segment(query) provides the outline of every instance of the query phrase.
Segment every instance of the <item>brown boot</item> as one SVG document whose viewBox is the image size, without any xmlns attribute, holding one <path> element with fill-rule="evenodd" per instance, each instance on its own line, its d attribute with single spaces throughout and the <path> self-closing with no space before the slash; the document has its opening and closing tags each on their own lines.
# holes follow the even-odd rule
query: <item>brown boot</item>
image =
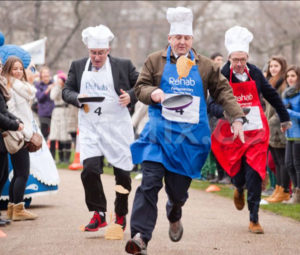
<svg viewBox="0 0 300 255">
<path fill-rule="evenodd" d="M 283 201 L 288 201 L 290 199 L 290 195 L 289 192 L 284 192 L 284 188 L 280 186 L 279 185 L 279 189 L 277 193 L 274 197 L 269 199 L 270 200 L 266 200 L 270 203 L 281 203 Z"/>
<path fill-rule="evenodd" d="M 7 219 L 10 219 L 11 221 L 13 213 L 13 209 L 14 203 L 10 203 L 10 201 L 7 206 Z"/>
<path fill-rule="evenodd" d="M 239 193 L 238 189 L 235 189 L 234 194 L 234 203 L 237 210 L 241 210 L 244 208 L 245 202 L 244 191 L 244 189 L 242 193 Z"/>
<path fill-rule="evenodd" d="M 300 188 L 296 188 L 295 191 L 292 196 L 287 202 L 287 204 L 296 204 L 300 203 Z"/>
<path fill-rule="evenodd" d="M 34 214 L 25 209 L 24 204 L 24 202 L 20 202 L 22 203 L 15 204 L 13 207 L 13 211 L 12 218 L 13 221 L 26 220 L 33 220 L 37 218 L 37 215 Z"/>
<path fill-rule="evenodd" d="M 263 199 L 269 202 L 270 198 L 271 199 L 278 193 L 279 189 L 279 185 L 277 185 L 276 184 L 275 189 L 271 195 L 272 196 L 270 196 L 266 198 Z"/>
<path fill-rule="evenodd" d="M 264 232 L 263 228 L 260 226 L 259 222 L 255 223 L 251 221 L 250 222 L 249 227 L 249 231 L 256 234 L 263 234 Z"/>
</svg>

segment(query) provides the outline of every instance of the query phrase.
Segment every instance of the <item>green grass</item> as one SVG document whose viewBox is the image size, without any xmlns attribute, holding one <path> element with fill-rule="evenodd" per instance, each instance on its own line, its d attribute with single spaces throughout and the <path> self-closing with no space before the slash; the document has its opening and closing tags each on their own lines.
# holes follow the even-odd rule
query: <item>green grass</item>
<svg viewBox="0 0 300 255">
<path fill-rule="evenodd" d="M 267 211 L 270 211 L 276 214 L 294 219 L 298 221 L 300 221 L 300 204 L 296 204 L 292 205 L 281 203 L 275 203 L 277 204 L 260 205 L 260 208 Z M 223 197 L 226 197 L 232 200 L 233 198 L 233 193 L 234 189 L 232 185 L 222 185 L 216 184 L 217 186 L 221 188 L 221 190 L 214 193 Z M 194 180 L 191 185 L 191 187 L 197 189 L 201 190 L 205 190 L 210 184 L 210 183 L 206 181 L 202 181 Z"/>
<path fill-rule="evenodd" d="M 276 214 L 294 219 L 298 221 L 300 221 L 300 204 L 291 205 L 287 204 L 286 204 L 281 203 L 277 204 L 259 205 L 262 210 L 270 211 Z M 234 189 L 232 185 L 224 185 L 216 184 L 217 186 L 221 188 L 221 190 L 213 193 L 217 195 L 228 198 L 232 200 L 233 196 L 233 193 Z M 191 184 L 191 188 L 200 190 L 204 190 L 211 184 L 207 181 L 205 181 L 193 180 Z M 104 173 L 107 174 L 112 175 L 113 173 L 113 168 L 105 166 L 104 169 Z M 69 164 L 65 164 L 63 163 L 61 164 L 57 164 L 57 168 L 60 169 L 68 169 Z M 134 178 L 137 174 L 136 172 L 131 172 L 131 177 Z M 73 151 L 71 156 L 71 160 L 69 161 L 73 162 L 74 156 L 74 151 Z M 57 154 L 57 158 L 58 160 L 58 156 Z"/>
</svg>

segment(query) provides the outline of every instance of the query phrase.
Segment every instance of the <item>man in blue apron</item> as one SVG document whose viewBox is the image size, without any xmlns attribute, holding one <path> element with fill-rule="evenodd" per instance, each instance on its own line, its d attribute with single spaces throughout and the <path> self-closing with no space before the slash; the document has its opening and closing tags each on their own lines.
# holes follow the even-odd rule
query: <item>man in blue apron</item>
<svg viewBox="0 0 300 255">
<path fill-rule="evenodd" d="M 80 108 L 78 117 L 80 153 L 80 159 L 83 164 L 83 170 L 81 177 L 85 192 L 86 203 L 89 211 L 94 211 L 94 215 L 89 224 L 85 226 L 85 231 L 97 231 L 98 229 L 107 225 L 105 217 L 105 213 L 107 209 L 106 200 L 100 176 L 103 172 L 103 158 L 105 157 L 113 167 L 117 185 L 120 185 L 130 193 L 131 187 L 131 183 L 130 172 L 133 167 L 130 149 L 130 145 L 134 140 L 133 128 L 128 108 L 126 106 L 133 105 L 136 101 L 133 89 L 137 79 L 138 73 L 130 60 L 114 58 L 109 55 L 110 50 L 109 43 L 114 37 L 110 29 L 103 25 L 94 27 L 89 27 L 83 30 L 82 35 L 82 39 L 89 51 L 89 57 L 75 61 L 71 65 L 63 93 L 63 98 L 66 102 L 74 105 Z M 124 231 L 126 224 L 126 215 L 128 212 L 128 194 L 122 194 L 117 192 L 115 203 L 116 223 L 121 225 Z M 80 104 L 78 99 L 84 97 L 104 97 L 105 99 L 101 102 L 91 102 Z"/>
<path fill-rule="evenodd" d="M 196 53 L 192 48 L 193 36 L 192 25 L 193 15 L 190 9 L 180 7 L 167 9 L 167 18 L 171 26 L 168 38 L 169 46 L 165 49 L 151 54 L 146 60 L 135 87 L 135 91 L 138 99 L 149 106 L 149 119 L 138 140 L 132 144 L 131 149 L 134 164 L 141 164 L 143 175 L 142 183 L 137 189 L 133 205 L 131 220 L 131 239 L 127 243 L 125 249 L 128 254 L 146 254 L 147 245 L 151 238 L 156 222 L 158 193 L 162 187 L 164 178 L 168 201 L 166 206 L 167 216 L 170 224 L 169 233 L 170 240 L 176 242 L 181 239 L 183 232 L 183 227 L 181 222 L 182 208 L 188 197 L 188 189 L 193 178 L 198 178 L 203 165 L 210 149 L 210 132 L 207 118 L 206 99 L 208 90 L 213 98 L 218 101 L 231 116 L 234 135 L 243 139 L 242 124 L 244 116 L 234 97 L 227 81 L 220 73 L 220 68 L 209 59 Z M 175 94 L 187 94 L 192 96 L 193 100 L 189 106 L 181 110 L 175 111 L 162 107 L 161 101 Z M 197 63 L 191 69 L 188 76 L 180 79 L 176 70 L 176 59 L 180 56 L 186 56 Z"/>
</svg>

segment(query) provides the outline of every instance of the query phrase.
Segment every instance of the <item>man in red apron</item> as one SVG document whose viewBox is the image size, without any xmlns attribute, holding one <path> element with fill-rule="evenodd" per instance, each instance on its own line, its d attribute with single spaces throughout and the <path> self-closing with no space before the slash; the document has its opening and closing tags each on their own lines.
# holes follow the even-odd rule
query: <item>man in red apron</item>
<svg viewBox="0 0 300 255">
<path fill-rule="evenodd" d="M 116 184 L 123 186 L 129 193 L 131 189 L 131 183 L 130 172 L 133 167 L 130 149 L 130 145 L 134 140 L 133 129 L 130 114 L 127 106 L 131 104 L 133 105 L 136 101 L 133 89 L 138 76 L 138 73 L 130 60 L 111 57 L 109 43 L 114 37 L 109 28 L 103 25 L 94 27 L 89 27 L 83 30 L 82 35 L 82 39 L 89 51 L 89 58 L 85 58 L 72 62 L 63 92 L 63 98 L 66 102 L 79 107 L 78 119 L 80 151 L 80 159 L 83 164 L 83 170 L 81 177 L 85 192 L 86 203 L 89 210 L 95 212 L 89 224 L 85 225 L 85 231 L 96 231 L 107 225 L 105 214 L 107 207 L 106 199 L 100 176 L 103 172 L 103 157 L 113 166 Z M 116 191 L 115 207 L 116 219 L 116 223 L 121 225 L 124 231 L 126 224 L 126 216 L 128 212 L 128 194 L 122 194 Z M 104 101 L 94 102 L 90 101 L 83 105 L 79 103 L 79 98 L 83 97 L 103 97 Z"/>
<path fill-rule="evenodd" d="M 212 151 L 224 169 L 232 179 L 233 184 L 237 187 L 234 192 L 234 202 L 237 209 L 242 210 L 245 204 L 244 197 L 244 191 L 245 185 L 248 192 L 247 200 L 250 213 L 250 221 L 249 230 L 254 233 L 263 233 L 263 230 L 259 223 L 258 216 L 261 192 L 261 185 L 266 173 L 266 167 L 267 153 L 269 138 L 269 127 L 261 105 L 260 98 L 261 94 L 276 110 L 280 118 L 283 132 L 290 126 L 289 116 L 277 92 L 270 86 L 260 70 L 253 65 L 247 63 L 248 58 L 249 44 L 253 40 L 253 35 L 246 28 L 235 26 L 227 31 L 225 35 L 225 45 L 228 51 L 229 60 L 222 70 L 223 75 L 228 79 L 238 103 L 243 109 L 246 115 L 247 121 L 243 126 L 245 138 L 245 144 L 238 139 L 233 140 L 230 125 L 228 121 L 224 119 L 220 119 L 212 135 Z M 222 107 L 212 102 L 209 104 L 209 111 L 216 116 L 222 115 L 223 111 Z"/>
</svg>

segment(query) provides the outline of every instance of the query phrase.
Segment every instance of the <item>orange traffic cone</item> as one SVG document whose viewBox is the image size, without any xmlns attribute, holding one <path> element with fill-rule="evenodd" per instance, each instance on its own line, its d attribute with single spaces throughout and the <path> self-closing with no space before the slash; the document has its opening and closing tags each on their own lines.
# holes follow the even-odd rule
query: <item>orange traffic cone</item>
<svg viewBox="0 0 300 255">
<path fill-rule="evenodd" d="M 212 185 L 214 184 L 210 185 L 209 187 L 206 187 L 208 188 L 204 191 L 209 192 L 214 192 L 222 190 L 216 185 Z"/>
<path fill-rule="evenodd" d="M 79 170 L 83 168 L 83 167 L 80 163 L 79 141 L 78 137 L 79 133 L 79 129 L 77 129 L 76 142 L 77 140 L 76 144 L 76 148 L 75 151 L 74 160 L 72 164 L 70 164 L 68 168 L 71 170 Z"/>
<path fill-rule="evenodd" d="M 0 238 L 6 237 L 7 236 L 6 233 L 0 230 Z"/>
</svg>

